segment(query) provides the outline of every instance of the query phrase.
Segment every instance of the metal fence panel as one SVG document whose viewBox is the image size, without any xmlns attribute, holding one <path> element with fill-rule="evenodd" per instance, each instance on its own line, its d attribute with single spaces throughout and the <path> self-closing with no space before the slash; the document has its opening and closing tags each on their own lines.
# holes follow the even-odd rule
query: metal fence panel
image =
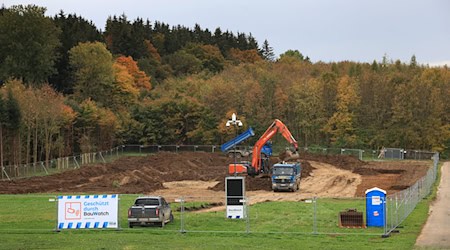
<svg viewBox="0 0 450 250">
<path fill-rule="evenodd" d="M 387 197 L 387 205 L 388 213 L 386 227 L 386 234 L 388 234 L 396 229 L 409 215 L 420 201 L 420 200 L 430 194 L 433 185 L 436 179 L 439 160 L 439 154 L 435 153 L 433 157 L 433 163 L 432 167 L 428 170 L 426 175 L 419 180 L 413 185 L 406 189 L 388 196 Z"/>
<path fill-rule="evenodd" d="M 245 220 L 230 220 L 225 217 L 224 205 L 219 205 L 225 197 L 168 197 L 173 200 L 174 214 L 180 219 L 166 229 L 185 232 L 197 231 L 232 232 L 290 233 L 365 234 L 380 234 L 387 235 L 394 231 L 408 216 L 420 201 L 430 193 L 432 186 L 436 179 L 439 160 L 439 153 L 432 153 L 433 165 L 428 171 L 426 175 L 409 188 L 386 197 L 386 222 L 383 229 L 377 228 L 373 229 L 349 228 L 340 227 L 338 215 L 342 212 L 350 209 L 364 212 L 363 219 L 367 220 L 365 213 L 365 200 L 358 198 L 345 199 L 327 198 L 315 198 L 303 199 L 299 201 L 273 202 L 263 202 L 247 206 L 248 215 Z M 151 145 L 147 146 L 137 145 L 126 145 L 114 148 L 110 150 L 50 160 L 48 163 L 42 162 L 12 166 L 4 166 L 2 173 L 2 179 L 11 179 L 50 174 L 82 167 L 89 164 L 110 162 L 125 155 L 141 155 L 164 151 L 177 152 L 190 151 L 215 152 L 217 147 L 213 145 Z M 355 149 L 333 149 L 317 148 L 304 148 L 303 151 L 324 154 L 345 154 L 356 155 L 360 158 L 368 157 L 377 158 L 383 153 L 385 158 L 406 159 L 413 157 L 417 159 L 429 159 L 432 152 L 397 149 L 383 149 L 386 151 L 366 151 Z M 2 196 L 2 204 L 10 202 L 15 206 L 17 199 L 24 199 L 24 205 L 28 202 L 42 202 L 42 209 L 51 209 L 52 205 L 48 201 L 50 196 L 42 196 L 43 198 L 35 199 L 28 196 Z M 123 201 L 120 222 L 127 223 L 126 210 L 136 196 L 127 196 Z M 3 218 L 8 215 L 0 214 L 1 229 L 8 227 L 8 220 Z M 44 223 L 30 227 L 32 229 L 48 229 L 48 225 Z M 257 201 L 250 196 L 246 198 L 250 202 Z M 206 213 L 204 207 L 212 206 Z M 284 194 L 276 194 L 282 198 Z M 49 215 L 43 215 L 48 219 Z M 23 229 L 29 228 L 24 225 Z M 201 212 L 197 210 L 201 207 Z M 275 218 L 278 222 L 274 222 Z"/>
</svg>

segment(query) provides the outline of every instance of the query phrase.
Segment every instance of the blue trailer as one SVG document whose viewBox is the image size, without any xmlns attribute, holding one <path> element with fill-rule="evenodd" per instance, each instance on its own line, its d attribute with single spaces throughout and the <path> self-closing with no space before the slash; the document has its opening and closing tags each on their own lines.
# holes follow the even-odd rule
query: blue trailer
<svg viewBox="0 0 450 250">
<path fill-rule="evenodd" d="M 222 145 L 221 146 L 221 151 L 227 154 L 228 156 L 233 157 L 235 156 L 239 158 L 241 157 L 245 157 L 249 156 L 252 152 L 252 148 L 250 147 L 244 147 L 236 146 L 251 137 L 255 135 L 255 134 L 252 128 L 250 126 L 250 128 L 236 137 L 227 142 Z M 272 147 L 270 141 L 263 146 L 261 152 L 265 157 L 269 157 L 272 156 Z"/>
</svg>

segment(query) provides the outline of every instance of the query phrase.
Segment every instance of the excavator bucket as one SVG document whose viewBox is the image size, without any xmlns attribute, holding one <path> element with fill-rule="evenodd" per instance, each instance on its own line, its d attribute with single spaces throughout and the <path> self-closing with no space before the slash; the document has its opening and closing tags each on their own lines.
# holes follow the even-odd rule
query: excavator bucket
<svg viewBox="0 0 450 250">
<path fill-rule="evenodd" d="M 299 156 L 298 152 L 293 152 L 289 150 L 283 151 L 285 152 L 280 153 L 279 157 L 280 161 L 294 161 L 299 159 L 300 158 L 300 154 Z"/>
</svg>

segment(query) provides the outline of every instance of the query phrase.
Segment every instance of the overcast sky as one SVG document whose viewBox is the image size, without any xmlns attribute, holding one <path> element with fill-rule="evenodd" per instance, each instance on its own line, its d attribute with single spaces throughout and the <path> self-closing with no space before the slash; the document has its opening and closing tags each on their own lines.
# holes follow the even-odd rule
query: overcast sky
<svg viewBox="0 0 450 250">
<path fill-rule="evenodd" d="M 138 17 L 153 21 L 162 21 L 172 26 L 178 24 L 192 28 L 196 23 L 213 31 L 218 27 L 223 31 L 251 33 L 261 45 L 266 38 L 277 56 L 289 49 L 296 50 L 310 57 L 313 62 L 322 61 L 326 62 L 346 60 L 364 62 L 381 61 L 385 54 L 390 59 L 409 63 L 412 55 L 416 55 L 417 61 L 421 64 L 450 64 L 450 1 L 446 0 L 282 0 L 275 1 L 257 0 L 123 0 L 36 0 L 32 1 L 22 0 L 3 0 L 5 7 L 20 4 L 33 4 L 47 8 L 47 15 L 52 16 L 62 10 L 66 13 L 75 13 L 94 22 L 99 29 L 103 30 L 108 16 L 125 14 L 131 21 Z"/>
</svg>

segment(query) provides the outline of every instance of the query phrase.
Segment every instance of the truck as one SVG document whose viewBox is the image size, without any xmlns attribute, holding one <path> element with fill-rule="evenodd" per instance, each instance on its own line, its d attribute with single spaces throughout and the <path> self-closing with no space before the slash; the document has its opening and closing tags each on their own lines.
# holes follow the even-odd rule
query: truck
<svg viewBox="0 0 450 250">
<path fill-rule="evenodd" d="M 286 190 L 294 192 L 299 190 L 300 186 L 301 172 L 301 164 L 298 162 L 282 162 L 273 165 L 271 170 L 272 174 L 271 178 L 272 184 L 272 190 L 275 191 Z"/>
<path fill-rule="evenodd" d="M 135 200 L 133 205 L 128 209 L 128 224 L 131 229 L 135 226 L 157 225 L 161 227 L 164 227 L 166 223 L 174 221 L 174 219 L 170 205 L 163 197 L 159 196 L 145 196 L 143 197 L 139 197 Z"/>
<path fill-rule="evenodd" d="M 252 161 L 250 162 L 245 161 L 238 163 L 233 163 L 229 164 L 228 169 L 228 174 L 246 174 L 251 176 L 255 176 L 261 173 L 266 174 L 270 174 L 270 165 L 268 159 L 262 156 L 261 152 L 263 147 L 277 132 L 281 134 L 286 140 L 294 146 L 295 153 L 286 151 L 285 155 L 287 159 L 293 160 L 298 158 L 298 144 L 294 137 L 284 123 L 277 119 L 274 120 L 274 121 L 255 144 L 253 148 L 252 155 Z"/>
<path fill-rule="evenodd" d="M 225 153 L 231 158 L 237 157 L 235 158 L 249 157 L 252 153 L 252 147 L 248 147 L 236 146 L 251 137 L 255 135 L 254 131 L 251 127 L 245 131 L 234 138 L 228 141 L 221 145 L 221 151 Z M 268 157 L 272 156 L 272 145 L 270 141 L 265 144 L 261 150 L 261 154 L 263 154 L 263 157 Z"/>
</svg>

